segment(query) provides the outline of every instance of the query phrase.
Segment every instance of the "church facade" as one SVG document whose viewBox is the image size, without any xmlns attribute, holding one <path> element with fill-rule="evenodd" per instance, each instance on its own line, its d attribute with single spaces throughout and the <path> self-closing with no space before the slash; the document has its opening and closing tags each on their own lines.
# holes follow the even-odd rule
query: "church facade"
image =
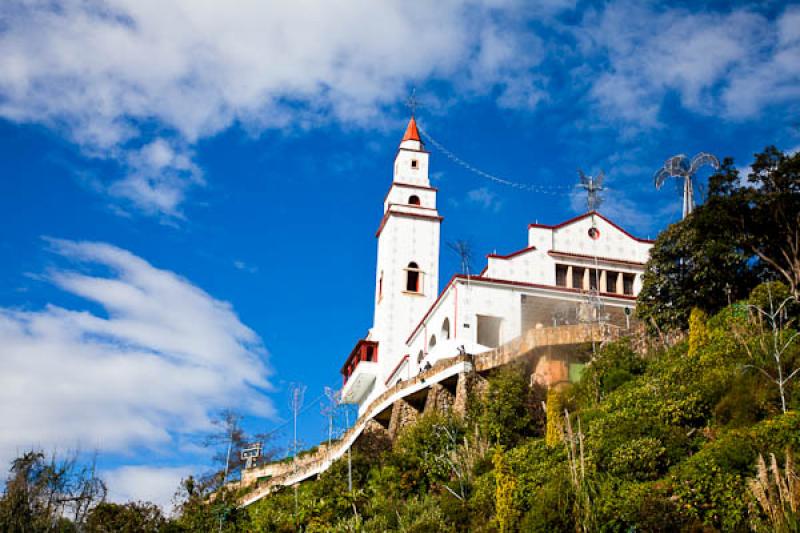
<svg viewBox="0 0 800 533">
<path fill-rule="evenodd" d="M 341 370 L 343 378 L 342 402 L 358 404 L 361 409 L 388 388 L 419 373 L 437 361 L 464 353 L 480 354 L 515 339 L 531 328 L 567 324 L 601 322 L 621 328 L 628 327 L 652 241 L 635 237 L 598 212 L 591 211 L 556 225 L 529 224 L 526 247 L 507 255 L 489 254 L 486 267 L 477 275 L 455 274 L 439 293 L 440 215 L 437 208 L 437 190 L 429 184 L 429 153 L 425 149 L 412 116 L 395 157 L 392 183 L 384 199 L 383 215 L 376 234 L 378 243 L 373 325 L 366 337 L 357 342 Z"/>
</svg>

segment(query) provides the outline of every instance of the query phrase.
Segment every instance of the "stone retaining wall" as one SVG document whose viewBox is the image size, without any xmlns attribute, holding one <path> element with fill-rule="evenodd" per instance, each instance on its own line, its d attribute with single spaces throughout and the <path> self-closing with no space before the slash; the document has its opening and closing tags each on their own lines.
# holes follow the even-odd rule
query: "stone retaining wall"
<svg viewBox="0 0 800 533">
<path fill-rule="evenodd" d="M 249 505 L 281 486 L 289 486 L 319 474 L 325 470 L 336 460 L 341 457 L 364 431 L 386 431 L 374 418 L 389 407 L 391 411 L 388 433 L 393 440 L 401 429 L 413 423 L 424 412 L 452 410 L 461 415 L 465 414 L 470 394 L 481 394 L 488 382 L 480 375 L 529 355 L 538 349 L 558 346 L 575 345 L 595 341 L 605 341 L 619 336 L 619 330 L 595 325 L 565 325 L 530 330 L 522 336 L 493 350 L 475 355 L 462 355 L 439 361 L 431 368 L 408 380 L 403 381 L 388 389 L 374 400 L 351 428 L 347 430 L 340 440 L 329 447 L 322 447 L 314 453 L 299 458 L 293 463 L 277 463 L 256 467 L 243 473 L 240 486 L 255 486 L 252 491 L 243 498 L 242 505 Z M 418 394 L 424 388 L 428 388 L 423 409 L 419 409 L 405 399 L 412 394 Z M 439 383 L 455 376 L 457 380 L 455 396 Z M 460 366 L 469 371 L 447 372 Z M 259 477 L 272 476 L 261 482 L 257 482 Z M 394 397 L 393 401 L 387 405 L 387 401 Z"/>
</svg>

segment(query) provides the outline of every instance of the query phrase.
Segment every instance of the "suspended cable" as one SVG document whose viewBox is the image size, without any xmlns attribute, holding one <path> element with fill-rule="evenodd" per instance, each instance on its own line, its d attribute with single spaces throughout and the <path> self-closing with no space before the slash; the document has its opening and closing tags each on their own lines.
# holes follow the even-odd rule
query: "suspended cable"
<svg viewBox="0 0 800 533">
<path fill-rule="evenodd" d="M 556 195 L 567 195 L 575 190 L 575 186 L 534 184 L 517 182 L 506 179 L 484 171 L 465 161 L 449 150 L 418 125 L 418 129 L 421 135 L 450 160 L 469 171 L 483 178 L 503 185 L 521 190 L 545 194 Z"/>
</svg>

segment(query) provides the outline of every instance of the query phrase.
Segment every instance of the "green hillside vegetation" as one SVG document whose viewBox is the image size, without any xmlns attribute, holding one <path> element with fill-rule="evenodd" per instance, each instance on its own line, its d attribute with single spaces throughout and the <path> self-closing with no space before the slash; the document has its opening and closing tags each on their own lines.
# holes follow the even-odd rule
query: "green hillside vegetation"
<svg viewBox="0 0 800 533">
<path fill-rule="evenodd" d="M 774 530 L 748 483 L 755 477 L 758 454 L 784 461 L 786 448 L 800 450 L 800 395 L 796 382 L 789 387 L 788 410 L 783 413 L 777 387 L 747 365 L 769 361 L 754 361 L 745 343 L 757 344 L 760 334 L 742 305 L 728 307 L 706 321 L 698 320 L 688 340 L 643 358 L 635 353 L 626 339 L 603 348 L 577 384 L 558 393 L 558 400 L 568 413 L 573 439 L 565 434 L 567 424 L 558 421 L 559 442 L 547 445 L 541 405 L 531 400 L 524 368 L 504 368 L 490 378 L 490 393 L 463 420 L 443 415 L 428 416 L 402 434 L 391 450 L 381 451 L 360 448 L 353 451 L 353 493 L 347 491 L 347 464 L 342 460 L 317 480 L 299 485 L 295 515 L 295 490 L 286 488 L 249 508 L 250 527 L 257 531 L 448 531 L 701 531 Z M 800 349 L 795 345 L 785 360 L 787 367 L 800 365 Z M 800 523 L 795 511 L 786 530 L 796 530 Z"/>
<path fill-rule="evenodd" d="M 83 531 L 362 531 L 366 532 L 661 531 L 800 531 L 800 471 L 792 455 L 800 450 L 800 337 L 798 332 L 800 272 L 800 155 L 788 156 L 770 147 L 756 157 L 751 175 L 743 182 L 729 159 L 710 181 L 707 201 L 685 220 L 664 230 L 654 245 L 636 310 L 647 331 L 600 347 L 576 383 L 546 390 L 530 386 L 528 361 L 500 369 L 489 375 L 486 394 L 472 396 L 463 418 L 447 413 L 426 415 L 403 431 L 392 444 L 378 434 L 363 438 L 353 447 L 350 465 L 346 455 L 316 479 L 280 489 L 246 508 L 236 507 L 240 494 L 189 479 L 184 482 L 176 515 L 168 520 L 145 504 L 102 504 L 86 510 Z M 14 471 L 0 502 L 0 531 L 55 531 L 24 527 L 21 517 L 38 517 L 37 478 L 31 469 Z M 78 530 L 59 518 L 59 531 Z"/>
</svg>

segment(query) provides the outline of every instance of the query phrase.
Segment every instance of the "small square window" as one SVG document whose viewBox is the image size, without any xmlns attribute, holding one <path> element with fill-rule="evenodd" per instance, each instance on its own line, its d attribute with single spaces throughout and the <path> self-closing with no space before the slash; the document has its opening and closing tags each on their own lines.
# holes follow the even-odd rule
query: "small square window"
<svg viewBox="0 0 800 533">
<path fill-rule="evenodd" d="M 418 167 L 418 160 L 414 159 L 412 159 L 411 162 L 411 168 L 413 169 L 417 169 Z"/>
</svg>

